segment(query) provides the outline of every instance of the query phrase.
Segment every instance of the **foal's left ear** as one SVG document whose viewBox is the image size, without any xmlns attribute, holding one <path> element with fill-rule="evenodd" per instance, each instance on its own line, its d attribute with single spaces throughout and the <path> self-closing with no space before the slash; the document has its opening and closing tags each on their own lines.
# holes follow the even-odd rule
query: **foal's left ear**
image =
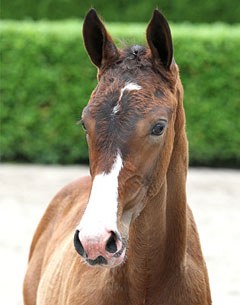
<svg viewBox="0 0 240 305">
<path fill-rule="evenodd" d="M 96 13 L 95 9 L 90 9 L 86 16 L 84 20 L 83 27 L 83 37 L 85 46 L 90 58 L 95 65 L 100 68 L 118 58 L 119 54 L 117 48 L 112 40 L 111 36 L 108 33 L 104 25 Z"/>
<path fill-rule="evenodd" d="M 152 53 L 153 58 L 156 60 L 160 60 L 164 67 L 168 70 L 169 70 L 173 59 L 173 49 L 171 33 L 169 25 L 167 21 L 163 15 L 158 10 L 154 10 L 153 16 L 152 17 L 147 28 L 147 41 Z"/>
</svg>

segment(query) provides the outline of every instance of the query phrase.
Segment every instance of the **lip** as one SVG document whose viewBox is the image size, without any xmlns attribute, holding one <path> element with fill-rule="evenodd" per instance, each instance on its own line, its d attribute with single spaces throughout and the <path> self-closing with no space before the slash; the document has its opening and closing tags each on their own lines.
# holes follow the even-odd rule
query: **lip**
<svg viewBox="0 0 240 305">
<path fill-rule="evenodd" d="M 87 263 L 89 265 L 92 267 L 98 266 L 106 268 L 112 268 L 117 266 L 123 263 L 124 261 L 125 256 L 126 252 L 126 247 L 123 247 L 121 250 L 116 253 L 111 257 L 106 258 L 102 256 L 100 256 L 94 260 L 93 260 L 86 258 L 84 259 Z"/>
</svg>

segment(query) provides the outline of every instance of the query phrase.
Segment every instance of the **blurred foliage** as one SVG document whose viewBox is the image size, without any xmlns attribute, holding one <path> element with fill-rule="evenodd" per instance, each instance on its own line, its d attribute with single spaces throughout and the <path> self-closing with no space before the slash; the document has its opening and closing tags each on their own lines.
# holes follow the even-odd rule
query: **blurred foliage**
<svg viewBox="0 0 240 305">
<path fill-rule="evenodd" d="M 163 0 L 159 1 L 155 0 L 141 0 L 137 1 L 129 0 L 119 0 L 115 1 L 103 0 L 43 0 L 36 1 L 30 0 L 16 0 L 12 1 L 6 0 L 2 0 L 0 15 L 1 19 L 16 19 L 21 20 L 26 18 L 35 20 L 44 19 L 54 20 L 57 19 L 83 18 L 88 9 L 93 7 L 109 21 L 142 22 L 147 22 L 150 18 L 153 9 L 157 7 L 161 9 L 168 19 L 174 22 L 179 22 L 188 21 L 194 23 L 212 22 L 219 21 L 230 23 L 236 23 L 240 22 L 240 9 L 239 0 L 188 0 Z"/>
<path fill-rule="evenodd" d="M 79 119 L 83 108 L 86 104 L 93 89 L 96 84 L 96 70 L 90 62 L 84 49 L 81 34 L 81 23 L 73 22 L 1 22 L 0 26 L 1 78 L 0 86 L 1 100 L 1 137 L 0 141 L 1 153 L 1 159 L 5 161 L 26 161 L 46 163 L 74 163 L 87 160 L 88 156 L 84 133 L 76 123 Z M 187 129 L 190 148 L 190 158 L 191 164 L 207 165 L 240 166 L 240 139 L 239 135 L 240 123 L 239 115 L 240 111 L 240 69 L 239 60 L 240 38 L 240 26 L 218 25 L 211 26 L 172 25 L 172 30 L 175 49 L 175 58 L 180 67 L 181 76 L 185 90 L 185 107 L 187 118 Z M 109 26 L 109 30 L 119 45 L 124 41 L 130 44 L 140 43 L 145 45 L 145 24 L 116 24 Z"/>
</svg>

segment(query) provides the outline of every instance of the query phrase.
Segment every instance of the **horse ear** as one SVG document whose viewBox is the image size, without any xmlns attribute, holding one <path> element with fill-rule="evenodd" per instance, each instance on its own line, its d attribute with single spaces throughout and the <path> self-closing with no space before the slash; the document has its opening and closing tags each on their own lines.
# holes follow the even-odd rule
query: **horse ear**
<svg viewBox="0 0 240 305">
<path fill-rule="evenodd" d="M 156 60 L 160 60 L 164 67 L 165 67 L 168 71 L 170 67 L 173 59 L 173 49 L 171 33 L 169 25 L 165 17 L 158 10 L 154 10 L 154 12 L 152 18 L 149 23 L 147 29 L 147 41 L 152 53 L 153 58 Z"/>
<path fill-rule="evenodd" d="M 90 9 L 86 16 L 84 20 L 83 27 L 83 36 L 85 47 L 92 62 L 99 68 L 108 63 L 113 61 L 118 58 L 119 54 L 117 49 L 106 29 L 96 12 L 95 9 Z"/>
</svg>

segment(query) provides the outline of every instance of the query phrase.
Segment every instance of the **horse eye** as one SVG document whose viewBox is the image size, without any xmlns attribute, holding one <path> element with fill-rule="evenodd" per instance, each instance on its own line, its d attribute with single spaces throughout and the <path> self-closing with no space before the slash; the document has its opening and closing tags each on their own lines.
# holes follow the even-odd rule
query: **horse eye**
<svg viewBox="0 0 240 305">
<path fill-rule="evenodd" d="M 166 122 L 162 121 L 163 122 L 159 122 L 152 128 L 151 135 L 158 136 L 162 135 L 166 126 Z"/>
<path fill-rule="evenodd" d="M 86 132 L 87 130 L 85 125 L 83 121 L 84 120 L 81 120 L 81 124 L 84 131 Z"/>
</svg>

